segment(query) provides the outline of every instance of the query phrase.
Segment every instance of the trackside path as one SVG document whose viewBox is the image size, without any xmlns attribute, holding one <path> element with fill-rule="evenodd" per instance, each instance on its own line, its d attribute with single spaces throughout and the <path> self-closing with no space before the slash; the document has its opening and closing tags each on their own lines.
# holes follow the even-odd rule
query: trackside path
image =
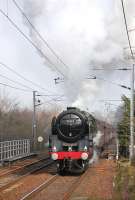
<svg viewBox="0 0 135 200">
<path fill-rule="evenodd" d="M 76 200 L 81 200 L 85 199 L 96 200 L 109 200 L 113 199 L 113 188 L 114 182 L 113 184 L 114 178 L 114 177 L 116 174 L 116 164 L 114 161 L 108 160 L 100 160 L 98 163 L 93 166 L 89 168 L 89 172 L 85 178 L 74 192 L 71 198 L 69 199 Z"/>
</svg>

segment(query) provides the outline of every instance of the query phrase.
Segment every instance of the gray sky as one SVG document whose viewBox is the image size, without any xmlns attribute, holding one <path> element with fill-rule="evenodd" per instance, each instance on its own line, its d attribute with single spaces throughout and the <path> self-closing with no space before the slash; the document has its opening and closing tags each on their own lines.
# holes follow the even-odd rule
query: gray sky
<svg viewBox="0 0 135 200">
<path fill-rule="evenodd" d="M 54 94 L 65 94 L 66 102 L 59 102 L 64 108 L 68 105 L 74 105 L 84 109 L 88 108 L 91 112 L 98 111 L 103 111 L 103 104 L 97 100 L 102 99 L 120 99 L 122 94 L 130 95 L 130 92 L 112 84 L 99 80 L 84 80 L 90 74 L 96 75 L 109 81 L 130 86 L 130 72 L 123 72 L 107 70 L 103 71 L 92 71 L 91 68 L 102 68 L 106 69 L 114 67 L 130 66 L 130 62 L 124 61 L 123 48 L 127 46 L 127 41 L 120 1 L 116 0 L 94 0 L 60 0 L 18 0 L 17 3 L 24 11 L 33 24 L 53 49 L 66 65 L 66 67 L 56 58 L 38 37 L 37 35 L 29 25 L 15 6 L 12 0 L 0 0 L 0 7 L 20 28 L 43 52 L 65 76 L 65 82 L 55 85 L 53 79 L 56 77 L 63 77 L 54 67 L 50 66 L 44 58 L 37 51 L 8 21 L 5 17 L 0 14 L 0 61 L 10 66 L 19 73 L 29 79 L 45 88 Z M 31 106 L 32 102 L 32 94 L 28 92 L 23 92 L 1 86 L 1 91 L 7 91 L 11 97 L 17 98 L 21 105 Z M 135 20 L 134 16 L 135 4 L 134 0 L 129 0 L 125 5 L 129 28 L 135 27 Z M 48 92 L 41 90 L 27 82 L 21 79 L 1 66 L 0 70 L 1 74 L 30 87 L 43 93 L 48 94 Z M 0 82 L 6 83 L 18 87 L 22 87 L 9 81 L 8 81 L 0 76 Z M 130 35 L 133 46 L 134 44 L 134 31 Z M 45 101 L 49 101 L 47 97 Z M 46 103 L 46 107 L 50 106 Z"/>
</svg>

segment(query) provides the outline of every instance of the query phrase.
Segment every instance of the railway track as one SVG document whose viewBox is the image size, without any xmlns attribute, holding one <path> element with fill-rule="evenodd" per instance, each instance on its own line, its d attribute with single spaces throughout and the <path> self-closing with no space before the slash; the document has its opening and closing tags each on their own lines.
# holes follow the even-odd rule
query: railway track
<svg viewBox="0 0 135 200">
<path fill-rule="evenodd" d="M 50 160 L 50 157 L 46 157 L 48 158 L 41 159 L 37 161 L 27 164 L 26 165 L 22 167 L 22 166 L 18 169 L 13 170 L 13 171 L 10 175 L 9 173 L 5 174 L 2 176 L 0 176 L 0 191 L 2 191 L 8 188 L 31 174 L 35 173 L 52 164 L 53 164 L 53 161 Z"/>
<path fill-rule="evenodd" d="M 29 157 L 25 157 L 21 159 L 15 160 L 17 161 L 13 161 L 13 163 L 7 163 L 8 165 L 0 167 L 0 178 L 7 175 L 11 173 L 13 173 L 26 167 L 30 165 L 30 164 L 34 164 L 34 163 L 38 162 L 44 158 L 47 158 L 48 157 L 48 153 L 42 153 L 39 155 L 34 156 L 36 155 L 34 155 Z"/>
<path fill-rule="evenodd" d="M 41 159 L 36 160 L 38 159 L 28 160 L 27 160 L 23 162 L 18 163 L 18 162 L 14 165 L 12 165 L 12 166 L 2 170 L 0 173 L 0 179 L 3 177 L 13 173 L 21 171 L 21 170 L 37 163 L 43 160 L 43 158 Z M 50 158 L 48 157 L 46 158 L 44 159 L 46 159 Z"/>
<path fill-rule="evenodd" d="M 57 183 L 62 181 L 60 180 L 66 178 L 61 176 L 60 176 L 57 174 L 45 181 L 37 187 L 32 190 L 32 191 L 28 193 L 19 200 L 21 200 L 42 199 L 42 194 L 39 199 L 40 192 L 41 193 L 44 195 L 43 199 L 48 199 L 48 196 L 45 198 L 44 192 L 47 187 L 50 192 L 53 190 L 49 187 L 55 188 L 55 185 L 53 184 L 59 184 Z M 87 175 L 88 171 L 87 170 L 84 174 L 76 177 L 77 176 L 66 176 L 67 179 L 71 179 L 71 183 L 72 184 L 68 185 L 70 181 L 69 180 L 67 186 L 65 182 L 65 186 L 67 187 L 65 192 L 61 191 L 62 187 L 59 188 L 58 187 L 56 192 L 60 195 L 60 191 L 62 197 L 59 199 L 64 200 L 69 200 L 75 190 L 79 184 Z M 54 200 L 55 198 L 58 199 L 56 193 L 56 196 L 53 194 L 52 193 L 52 197 Z M 50 199 L 52 198 L 50 197 L 49 199 Z"/>
<path fill-rule="evenodd" d="M 111 199 L 113 192 L 113 180 L 115 164 L 111 161 L 104 160 L 100 160 L 100 162 L 92 165 L 85 173 L 79 176 L 67 175 L 63 176 L 59 176 L 57 173 L 55 164 L 49 165 L 43 169 L 39 169 L 38 171 L 33 173 L 20 181 L 17 182 L 17 184 L 12 184 L 7 188 L 0 193 L 0 199 L 5 200 L 9 199 L 12 200 L 46 200 L 50 199 L 57 200 L 67 200 L 83 198 L 90 197 L 100 199 L 99 197 L 103 197 L 103 199 Z"/>
<path fill-rule="evenodd" d="M 76 189 L 83 179 L 87 176 L 88 172 L 88 169 L 84 174 L 78 177 L 70 187 L 66 193 L 65 192 L 63 200 L 69 200 L 72 195 Z"/>
<path fill-rule="evenodd" d="M 45 181 L 36 188 L 21 198 L 20 200 L 27 200 L 31 199 L 41 191 L 43 190 L 48 186 L 54 182 L 58 177 L 57 173 L 56 175 L 55 175 L 47 180 Z"/>
</svg>

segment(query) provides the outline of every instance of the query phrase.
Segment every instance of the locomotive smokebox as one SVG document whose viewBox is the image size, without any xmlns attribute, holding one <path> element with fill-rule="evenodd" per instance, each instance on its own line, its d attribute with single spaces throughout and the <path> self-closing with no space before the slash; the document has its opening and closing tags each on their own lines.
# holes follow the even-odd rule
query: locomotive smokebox
<svg viewBox="0 0 135 200">
<path fill-rule="evenodd" d="M 70 108 L 66 109 L 68 110 L 63 112 L 57 117 L 56 123 L 56 127 L 59 139 L 63 140 L 63 141 L 71 143 L 69 142 L 75 142 L 80 139 L 83 134 L 84 136 L 85 124 L 85 120 L 83 115 L 78 109 L 70 107 Z"/>
</svg>

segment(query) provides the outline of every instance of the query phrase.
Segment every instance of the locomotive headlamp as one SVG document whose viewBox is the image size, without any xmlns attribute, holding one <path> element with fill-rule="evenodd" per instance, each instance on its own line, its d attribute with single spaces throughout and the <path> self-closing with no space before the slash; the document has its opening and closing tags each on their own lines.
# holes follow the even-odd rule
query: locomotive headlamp
<svg viewBox="0 0 135 200">
<path fill-rule="evenodd" d="M 88 154 L 84 152 L 81 154 L 82 161 L 83 160 L 87 160 L 88 158 Z"/>
<path fill-rule="evenodd" d="M 57 160 L 58 158 L 58 154 L 56 153 L 52 153 L 51 157 L 53 160 Z"/>
<path fill-rule="evenodd" d="M 56 152 L 57 151 L 56 146 L 53 146 L 52 149 L 53 152 Z"/>
<path fill-rule="evenodd" d="M 87 151 L 88 149 L 86 145 L 84 148 L 84 151 Z"/>
<path fill-rule="evenodd" d="M 70 145 L 68 148 L 68 151 L 72 151 L 72 147 Z"/>
</svg>

